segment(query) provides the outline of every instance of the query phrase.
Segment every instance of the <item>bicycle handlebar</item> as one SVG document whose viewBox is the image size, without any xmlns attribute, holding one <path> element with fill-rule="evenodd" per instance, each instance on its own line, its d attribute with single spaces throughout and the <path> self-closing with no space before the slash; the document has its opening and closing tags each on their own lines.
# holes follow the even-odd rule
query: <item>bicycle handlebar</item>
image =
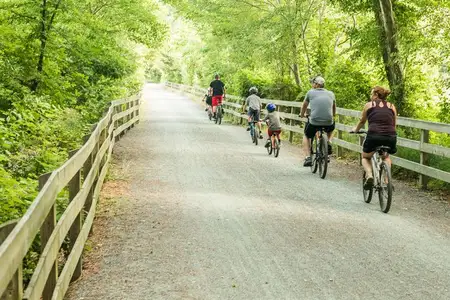
<svg viewBox="0 0 450 300">
<path fill-rule="evenodd" d="M 353 134 L 367 134 L 367 131 L 365 130 L 360 130 L 357 132 L 351 131 L 348 133 Z"/>
</svg>

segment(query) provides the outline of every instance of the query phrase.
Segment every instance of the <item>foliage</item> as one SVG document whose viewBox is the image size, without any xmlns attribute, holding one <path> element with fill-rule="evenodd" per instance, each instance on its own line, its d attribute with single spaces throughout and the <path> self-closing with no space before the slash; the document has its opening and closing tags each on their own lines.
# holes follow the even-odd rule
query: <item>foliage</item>
<svg viewBox="0 0 450 300">
<path fill-rule="evenodd" d="M 109 1 L 95 0 L 41 0 L 35 1 L 9 0 L 0 2 L 0 223 L 19 217 L 23 214 L 36 194 L 38 177 L 60 166 L 68 157 L 68 151 L 79 148 L 83 137 L 98 120 L 111 100 L 136 93 L 143 84 L 142 66 L 147 54 L 161 46 L 167 28 L 158 15 L 159 6 L 154 0 L 113 0 Z"/>
</svg>

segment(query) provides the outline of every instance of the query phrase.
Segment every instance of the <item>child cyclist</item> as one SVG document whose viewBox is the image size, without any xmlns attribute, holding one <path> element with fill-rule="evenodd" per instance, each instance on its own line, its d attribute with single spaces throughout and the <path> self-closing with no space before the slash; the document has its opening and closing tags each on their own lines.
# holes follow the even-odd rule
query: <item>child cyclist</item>
<svg viewBox="0 0 450 300">
<path fill-rule="evenodd" d="M 205 102 L 206 99 L 206 104 L 205 111 L 208 111 L 209 108 L 212 107 L 212 98 L 213 97 L 209 96 L 211 88 L 208 88 L 207 92 L 204 96 L 202 100 L 202 102 Z"/>
<path fill-rule="evenodd" d="M 277 111 L 275 111 L 276 107 L 274 103 L 268 103 L 266 107 L 266 108 L 268 112 L 264 119 L 262 120 L 268 123 L 268 139 L 265 145 L 266 148 L 269 147 L 272 141 L 271 140 L 272 135 L 275 134 L 278 140 L 280 147 L 281 145 L 281 140 L 280 136 L 281 132 L 281 124 L 279 115 Z"/>
</svg>

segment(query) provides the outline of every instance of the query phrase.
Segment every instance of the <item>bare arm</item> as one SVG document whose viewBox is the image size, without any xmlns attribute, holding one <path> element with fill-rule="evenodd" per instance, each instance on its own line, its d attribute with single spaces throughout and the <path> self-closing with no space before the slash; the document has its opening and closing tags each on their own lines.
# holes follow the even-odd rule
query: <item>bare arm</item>
<svg viewBox="0 0 450 300">
<path fill-rule="evenodd" d="M 359 123 L 357 125 L 352 131 L 357 132 L 363 127 L 367 120 L 367 103 L 362 112 L 362 114 Z"/>
<path fill-rule="evenodd" d="M 394 128 L 396 128 L 397 120 L 398 115 L 397 117 L 397 111 L 395 105 L 391 103 L 391 107 L 394 113 Z"/>
<path fill-rule="evenodd" d="M 303 118 L 305 117 L 305 114 L 307 110 L 308 104 L 309 106 L 309 101 L 305 100 L 304 100 L 301 111 L 300 117 Z"/>
</svg>

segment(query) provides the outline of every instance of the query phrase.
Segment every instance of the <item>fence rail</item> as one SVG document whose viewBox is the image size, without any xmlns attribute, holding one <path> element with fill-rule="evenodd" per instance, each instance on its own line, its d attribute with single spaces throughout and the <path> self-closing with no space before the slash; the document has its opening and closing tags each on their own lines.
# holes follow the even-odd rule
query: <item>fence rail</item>
<svg viewBox="0 0 450 300">
<path fill-rule="evenodd" d="M 430 132 L 450 134 L 450 124 L 440 123 L 401 117 L 398 117 L 397 125 L 407 128 L 411 128 L 420 130 L 420 141 L 398 137 L 398 146 L 420 151 L 420 161 L 419 163 L 395 156 L 392 156 L 392 163 L 398 166 L 415 172 L 419 174 L 419 181 L 422 187 L 426 187 L 430 177 L 450 183 L 450 173 L 439 169 L 428 166 L 429 154 L 437 155 L 446 158 L 450 158 L 450 148 L 445 147 L 429 143 Z M 293 140 L 293 133 L 297 133 L 303 136 L 303 129 L 295 123 L 305 123 L 306 119 L 301 119 L 295 111 L 301 108 L 303 102 L 277 100 L 265 99 L 261 99 L 264 104 L 271 102 L 277 105 L 281 117 L 289 121 L 282 125 L 283 129 L 290 132 L 288 137 L 291 143 Z M 344 149 L 360 153 L 362 152 L 362 138 L 357 144 L 344 140 L 343 132 L 350 132 L 353 127 L 342 123 L 345 118 L 360 118 L 361 112 L 359 111 L 341 108 L 337 108 L 336 112 L 338 117 L 336 124 L 337 136 L 333 138 L 333 143 L 338 146 L 338 156 L 342 155 Z M 225 112 L 242 120 L 248 118 L 239 112 L 242 106 L 244 99 L 233 95 L 227 95 L 227 101 L 223 102 Z M 169 88 L 194 95 L 197 97 L 203 97 L 206 92 L 205 88 L 196 87 L 168 82 L 166 85 Z"/>
<path fill-rule="evenodd" d="M 81 275 L 82 261 L 82 253 L 95 216 L 96 206 L 101 188 L 106 175 L 114 144 L 127 130 L 133 127 L 139 120 L 140 94 L 129 98 L 113 101 L 102 119 L 98 122 L 90 135 L 86 136 L 84 145 L 80 149 L 69 152 L 70 158 L 58 169 L 39 178 L 39 193 L 23 217 L 18 221 L 0 225 L 0 299 L 35 299 L 52 300 L 63 299 L 71 281 L 76 280 Z M 22 261 L 31 247 L 33 242 L 39 233 L 41 244 L 41 251 L 39 260 L 27 288 L 23 292 L 22 267 Z M 59 193 L 67 188 L 69 196 L 69 204 L 58 220 L 56 215 L 57 207 L 56 199 Z M 58 265 L 61 256 L 60 251 L 63 243 L 68 240 L 69 253 L 65 258 L 65 263 L 60 273 Z"/>
</svg>

